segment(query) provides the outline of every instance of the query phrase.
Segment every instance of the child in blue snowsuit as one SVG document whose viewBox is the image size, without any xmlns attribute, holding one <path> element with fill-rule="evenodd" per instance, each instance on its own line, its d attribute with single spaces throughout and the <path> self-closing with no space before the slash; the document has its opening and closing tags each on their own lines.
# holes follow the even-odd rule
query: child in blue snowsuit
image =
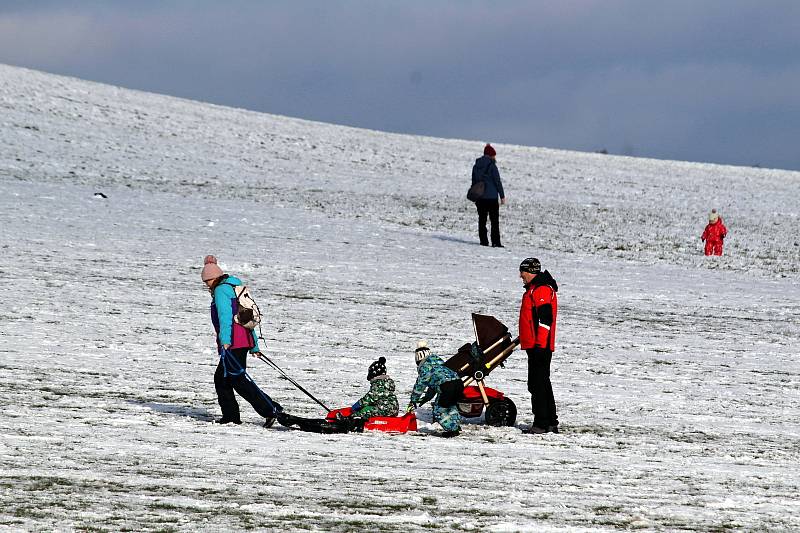
<svg viewBox="0 0 800 533">
<path fill-rule="evenodd" d="M 457 402 L 463 392 L 463 383 L 455 371 L 445 366 L 443 360 L 437 355 L 432 353 L 428 347 L 426 341 L 420 341 L 415 352 L 415 358 L 418 368 L 418 377 L 414 386 L 407 411 L 409 412 L 437 396 L 432 408 L 434 421 L 438 422 L 444 430 L 441 436 L 450 437 L 459 435 L 461 418 L 457 408 Z"/>
</svg>

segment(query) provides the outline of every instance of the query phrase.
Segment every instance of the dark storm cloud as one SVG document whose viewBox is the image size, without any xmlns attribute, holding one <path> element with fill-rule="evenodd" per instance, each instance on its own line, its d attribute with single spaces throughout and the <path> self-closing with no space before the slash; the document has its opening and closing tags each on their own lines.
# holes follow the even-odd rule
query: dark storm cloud
<svg viewBox="0 0 800 533">
<path fill-rule="evenodd" d="M 413 2 L 244 2 L 176 1 L 96 2 L 4 2 L 0 8 L 0 61 L 131 87 L 299 117 L 393 131 L 586 150 L 605 149 L 615 153 L 692 160 L 800 168 L 794 137 L 800 126 L 800 39 L 800 2 L 607 0 L 603 1 Z"/>
</svg>

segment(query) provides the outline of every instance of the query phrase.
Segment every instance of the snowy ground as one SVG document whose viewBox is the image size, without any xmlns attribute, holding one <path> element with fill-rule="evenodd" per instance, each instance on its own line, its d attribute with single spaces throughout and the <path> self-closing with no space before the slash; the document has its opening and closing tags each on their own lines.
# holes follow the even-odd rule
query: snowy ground
<svg viewBox="0 0 800 533">
<path fill-rule="evenodd" d="M 168 98 L 0 66 L 0 273 L 4 282 L 0 328 L 0 529 L 19 530 L 479 530 L 797 530 L 800 526 L 800 366 L 799 173 L 623 158 L 498 145 L 500 166 L 510 203 L 501 215 L 506 249 L 484 249 L 475 244 L 473 208 L 463 199 L 471 162 L 481 143 L 393 135 L 312 123 Z M 347 405 L 366 391 L 366 367 L 383 354 L 405 400 L 414 380 L 413 345 L 422 337 L 446 356 L 471 337 L 470 312 L 490 313 L 514 327 L 521 289 L 516 269 L 521 258 L 536 254 L 561 285 L 558 347 L 552 378 L 563 427 L 562 434 L 530 437 L 513 428 L 489 428 L 473 420 L 459 439 L 439 440 L 424 408 L 419 434 L 398 436 L 371 433 L 329 437 L 260 426 L 261 419 L 243 404 L 244 425 L 232 427 L 209 424 L 219 414 L 211 380 L 216 362 L 199 268 L 206 253 L 216 253 L 225 269 L 243 277 L 267 309 L 267 354 L 330 405 Z M 487 380 L 520 406 L 519 428 L 530 422 L 525 359 L 517 353 Z M 250 375 L 293 413 L 320 415 L 320 408 L 256 360 Z M 719 207 L 731 232 L 722 259 L 702 258 L 699 237 L 709 207 Z"/>
</svg>

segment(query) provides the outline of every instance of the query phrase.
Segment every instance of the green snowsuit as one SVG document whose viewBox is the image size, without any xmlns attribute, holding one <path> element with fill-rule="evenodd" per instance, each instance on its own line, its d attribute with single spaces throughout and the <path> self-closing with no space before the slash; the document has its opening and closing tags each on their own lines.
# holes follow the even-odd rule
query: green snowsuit
<svg viewBox="0 0 800 533">
<path fill-rule="evenodd" d="M 395 391 L 395 384 L 393 380 L 385 375 L 374 377 L 370 382 L 370 391 L 352 406 L 352 416 L 364 418 L 383 416 L 397 416 L 399 409 L 398 401 Z"/>
</svg>

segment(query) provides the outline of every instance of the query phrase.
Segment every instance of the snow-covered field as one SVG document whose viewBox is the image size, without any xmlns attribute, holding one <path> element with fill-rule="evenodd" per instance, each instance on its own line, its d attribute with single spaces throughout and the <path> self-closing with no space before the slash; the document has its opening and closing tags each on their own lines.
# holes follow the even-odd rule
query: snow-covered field
<svg viewBox="0 0 800 533">
<path fill-rule="evenodd" d="M 498 145 L 498 158 L 510 204 L 501 211 L 505 250 L 476 246 L 474 207 L 464 199 L 471 165 L 483 143 L 386 134 L 247 112 L 0 66 L 0 368 L 0 530 L 290 530 L 351 531 L 478 530 L 800 530 L 800 286 L 800 173 L 649 160 Z M 525 358 L 518 352 L 487 379 L 520 407 L 519 428 L 489 428 L 474 419 L 458 439 L 439 439 L 425 407 L 419 433 L 396 436 L 373 433 L 325 436 L 260 426 L 262 420 L 242 401 L 243 426 L 209 424 L 218 413 L 212 380 L 216 357 L 199 270 L 208 252 L 252 287 L 266 313 L 267 354 L 329 405 L 346 406 L 366 391 L 366 368 L 382 354 L 406 401 L 415 376 L 413 345 L 421 337 L 446 356 L 471 339 L 470 312 L 492 313 L 514 329 L 521 290 L 516 267 L 525 256 L 538 256 L 560 283 L 559 336 L 552 377 L 563 430 L 560 435 L 528 436 L 518 430 L 530 422 Z M 263 364 L 252 361 L 251 376 L 294 414 L 319 416 L 322 410 Z M 704 259 L 699 238 L 709 208 L 719 208 L 730 230 L 723 258 Z"/>
</svg>

